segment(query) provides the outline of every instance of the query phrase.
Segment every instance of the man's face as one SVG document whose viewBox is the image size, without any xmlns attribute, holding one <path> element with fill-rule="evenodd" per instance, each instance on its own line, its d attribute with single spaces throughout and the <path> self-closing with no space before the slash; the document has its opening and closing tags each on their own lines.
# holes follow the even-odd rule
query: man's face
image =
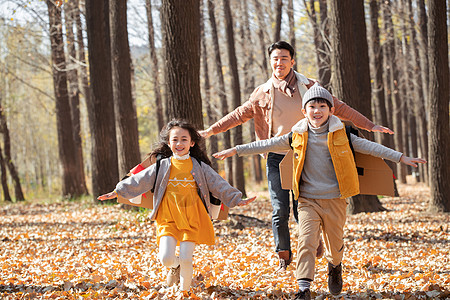
<svg viewBox="0 0 450 300">
<path fill-rule="evenodd" d="M 270 56 L 271 68 L 272 66 L 273 73 L 278 79 L 283 80 L 289 73 L 295 62 L 293 58 L 291 56 L 288 50 L 284 49 L 277 49 L 273 50 Z"/>
</svg>

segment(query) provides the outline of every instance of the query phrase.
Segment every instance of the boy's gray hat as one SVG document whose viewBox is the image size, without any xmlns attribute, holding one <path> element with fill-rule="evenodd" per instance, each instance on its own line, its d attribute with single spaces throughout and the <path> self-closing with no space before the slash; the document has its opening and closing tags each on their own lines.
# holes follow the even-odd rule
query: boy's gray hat
<svg viewBox="0 0 450 300">
<path fill-rule="evenodd" d="M 327 100 L 331 105 L 332 108 L 334 106 L 334 102 L 331 94 L 326 89 L 321 86 L 316 82 L 312 87 L 307 90 L 302 99 L 302 108 L 304 108 L 308 101 L 313 100 L 311 99 L 319 98 Z"/>
</svg>

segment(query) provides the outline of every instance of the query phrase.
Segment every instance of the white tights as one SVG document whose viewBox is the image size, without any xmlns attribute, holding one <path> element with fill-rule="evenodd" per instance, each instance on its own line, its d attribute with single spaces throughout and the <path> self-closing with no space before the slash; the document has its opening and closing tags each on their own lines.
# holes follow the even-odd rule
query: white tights
<svg viewBox="0 0 450 300">
<path fill-rule="evenodd" d="M 180 242 L 180 246 L 179 257 L 175 256 L 177 241 L 174 237 L 170 236 L 163 236 L 160 238 L 159 253 L 159 258 L 163 265 L 169 268 L 173 268 L 180 265 L 180 284 L 182 291 L 188 291 L 190 288 L 193 272 L 193 254 L 195 247 L 195 243 L 190 241 Z"/>
</svg>

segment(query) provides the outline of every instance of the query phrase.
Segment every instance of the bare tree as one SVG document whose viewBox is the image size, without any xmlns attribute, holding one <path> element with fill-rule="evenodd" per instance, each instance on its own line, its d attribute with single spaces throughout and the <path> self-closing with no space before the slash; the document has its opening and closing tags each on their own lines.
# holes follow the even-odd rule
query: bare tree
<svg viewBox="0 0 450 300">
<path fill-rule="evenodd" d="M 86 21 L 88 37 L 89 64 L 89 68 L 91 95 L 91 103 L 87 103 L 92 139 L 92 182 L 94 200 L 101 194 L 114 188 L 119 178 L 117 146 L 114 112 L 112 83 L 111 62 L 111 52 L 109 18 L 109 0 L 86 0 Z"/>
<path fill-rule="evenodd" d="M 76 197 L 84 194 L 86 190 L 83 187 L 84 178 L 82 179 L 77 166 L 77 156 L 75 148 L 71 111 L 68 94 L 67 81 L 67 77 L 61 19 L 61 8 L 55 5 L 52 1 L 48 0 L 47 3 L 49 19 L 52 63 L 54 90 L 56 102 L 57 129 L 58 133 L 58 139 L 59 157 L 62 165 L 63 175 L 62 192 L 65 197 Z"/>
<path fill-rule="evenodd" d="M 182 118 L 188 120 L 198 128 L 203 128 L 202 105 L 201 101 L 199 75 L 200 69 L 200 12 L 199 1 L 191 0 L 180 1 L 172 0 L 163 0 L 161 9 L 162 19 L 162 29 L 165 48 L 165 63 L 167 70 L 166 76 L 167 84 L 166 93 L 169 106 L 168 110 L 170 118 Z"/>
<path fill-rule="evenodd" d="M 262 61 L 260 67 L 265 77 L 269 77 L 270 76 L 268 62 L 266 56 L 266 49 L 268 45 L 266 45 L 264 30 L 264 29 L 266 25 L 265 16 L 259 0 L 254 0 L 253 3 L 255 8 L 257 21 L 258 21 L 258 33 L 257 33 L 259 41 L 259 46 L 261 50 L 262 56 L 263 54 Z"/>
<path fill-rule="evenodd" d="M 76 153 L 76 162 L 77 172 L 79 173 L 83 191 L 84 194 L 88 194 L 88 192 L 85 180 L 84 164 L 82 144 L 81 133 L 80 108 L 78 76 L 78 73 L 76 45 L 74 30 L 75 11 L 79 8 L 74 6 L 75 2 L 71 1 L 64 4 L 64 12 L 67 42 L 67 75 L 70 110 L 72 118 L 73 133 L 74 145 Z"/>
<path fill-rule="evenodd" d="M 215 68 L 215 72 L 218 80 L 218 92 L 220 100 L 221 112 L 223 116 L 229 113 L 227 98 L 226 94 L 224 77 L 222 71 L 222 63 L 219 46 L 219 42 L 214 9 L 215 11 L 214 2 L 211 0 L 207 0 L 207 3 L 209 18 L 211 29 L 212 42 L 214 54 Z M 229 183 L 233 185 L 232 159 L 224 161 L 225 166 L 226 178 Z M 225 149 L 231 148 L 231 131 L 227 131 L 223 133 L 223 141 Z"/>
<path fill-rule="evenodd" d="M 227 42 L 227 50 L 231 73 L 231 81 L 232 103 L 233 109 L 241 105 L 240 87 L 238 70 L 233 31 L 234 31 L 232 18 L 229 0 L 223 0 L 225 16 L 225 22 Z M 245 180 L 243 166 L 243 161 L 242 157 L 234 156 L 233 159 L 233 180 L 234 186 L 240 190 L 245 198 Z M 232 129 L 233 135 L 233 141 L 235 145 L 243 144 L 242 131 L 242 126 L 238 126 Z"/>
<path fill-rule="evenodd" d="M 295 24 L 294 13 L 294 9 L 293 0 L 288 0 L 288 4 L 287 11 L 289 27 L 289 43 L 294 47 L 292 48 L 297 49 L 296 47 Z M 297 70 L 297 64 L 295 64 L 293 68 L 295 69 L 293 70 Z M 294 56 L 293 59 L 296 60 L 296 52 L 294 52 Z"/>
<path fill-rule="evenodd" d="M 449 74 L 448 45 L 446 18 L 446 5 L 444 1 L 436 0 L 427 1 L 429 14 L 428 24 L 429 74 L 430 83 L 429 90 L 429 132 L 428 136 L 429 144 L 429 170 L 430 178 L 431 198 L 429 210 L 433 212 L 450 212 L 450 173 L 450 165 L 449 161 L 450 149 L 448 146 L 450 141 L 449 114 L 449 82 L 450 78 Z"/>
<path fill-rule="evenodd" d="M 153 89 L 155 97 L 155 101 L 156 111 L 158 130 L 161 131 L 165 123 L 163 111 L 163 102 L 160 87 L 159 71 L 159 67 L 158 56 L 156 52 L 154 31 L 151 0 L 146 0 L 146 6 L 147 18 L 149 41 L 149 47 L 151 62 L 151 81 L 153 85 Z"/>
<path fill-rule="evenodd" d="M 139 147 L 138 124 L 135 104 L 132 96 L 131 75 L 132 77 L 130 50 L 129 47 L 127 25 L 127 0 L 115 0 L 109 2 L 110 6 L 111 56 L 113 95 L 114 101 L 118 148 L 119 170 L 121 176 L 127 174 L 131 168 L 138 164 L 141 160 Z"/>
<path fill-rule="evenodd" d="M 276 10 L 275 18 L 274 37 L 274 42 L 279 41 L 281 38 L 281 32 L 282 14 L 282 4 L 283 4 L 282 0 L 276 0 L 276 5 L 275 12 Z"/>
</svg>

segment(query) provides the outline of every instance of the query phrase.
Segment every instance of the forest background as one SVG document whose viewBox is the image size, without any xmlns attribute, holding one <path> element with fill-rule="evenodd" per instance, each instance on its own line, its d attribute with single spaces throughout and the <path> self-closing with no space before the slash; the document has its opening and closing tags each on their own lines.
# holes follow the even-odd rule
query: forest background
<svg viewBox="0 0 450 300">
<path fill-rule="evenodd" d="M 113 189 L 116 183 L 151 150 L 164 123 L 174 117 L 186 118 L 201 128 L 205 128 L 245 101 L 256 86 L 265 82 L 271 76 L 267 48 L 272 42 L 282 39 L 296 46 L 296 70 L 309 77 L 316 78 L 335 95 L 377 123 L 393 129 L 396 135 L 362 133 L 368 138 L 413 156 L 427 158 L 428 164 L 415 170 L 392 164 L 398 198 L 357 195 L 350 200 L 345 236 L 345 298 L 445 299 L 450 296 L 449 250 L 450 162 L 448 26 L 450 18 L 449 1 L 439 0 L 217 0 L 115 0 L 83 0 L 49 1 L 0 0 L 0 181 L 1 185 L 0 226 L 0 293 L 4 299 L 30 298 L 175 298 L 175 291 L 163 287 L 164 269 L 157 262 L 157 247 L 154 241 L 154 225 L 143 211 L 124 210 L 118 205 L 97 205 L 96 196 Z M 227 222 L 215 222 L 218 245 L 198 248 L 200 255 L 195 261 L 194 299 L 237 298 L 273 299 L 288 298 L 295 294 L 296 288 L 292 268 L 285 275 L 273 276 L 272 271 L 277 262 L 273 249 L 270 227 L 270 203 L 266 189 L 263 158 L 255 157 L 212 162 L 224 177 L 244 192 L 259 195 L 255 205 L 232 211 Z M 225 134 L 220 134 L 207 140 L 208 153 L 254 139 L 252 121 Z M 329 296 L 326 290 L 326 262 L 322 260 L 318 264 L 313 296 L 323 299 Z M 297 238 L 292 220 L 293 239 Z"/>
<path fill-rule="evenodd" d="M 414 176 L 416 180 L 431 184 L 432 198 L 430 209 L 448 212 L 450 203 L 444 192 L 449 175 L 448 148 L 448 85 L 441 64 L 429 57 L 435 52 L 448 53 L 447 14 L 442 14 L 442 33 L 434 29 L 433 2 L 405 0 L 389 1 L 347 1 L 336 3 L 332 1 L 194 1 L 190 2 L 154 1 L 48 1 L 1 1 L 0 39 L 1 93 L 0 99 L 3 142 L 0 159 L 3 201 L 59 197 L 75 197 L 85 194 L 96 196 L 107 191 L 149 152 L 155 144 L 161 127 L 172 117 L 183 117 L 204 129 L 247 99 L 255 86 L 266 81 L 270 74 L 266 49 L 274 41 L 282 39 L 291 42 L 296 48 L 296 69 L 307 76 L 318 79 L 337 96 L 378 124 L 387 126 L 396 132 L 395 136 L 375 135 L 377 141 L 412 156 L 427 158 L 430 163 L 416 171 L 400 166 L 392 166 L 398 179 L 404 183 L 408 174 Z M 219 167 L 214 160 L 214 168 L 224 171 L 224 176 L 245 193 L 245 182 L 262 182 L 264 165 L 259 157 L 237 158 Z M 252 121 L 207 141 L 210 152 L 254 139 Z M 380 210 L 380 204 L 374 197 L 355 201 L 354 212 Z M 447 44 L 431 44 L 435 36 Z M 444 1 L 440 4 L 447 11 Z"/>
</svg>

